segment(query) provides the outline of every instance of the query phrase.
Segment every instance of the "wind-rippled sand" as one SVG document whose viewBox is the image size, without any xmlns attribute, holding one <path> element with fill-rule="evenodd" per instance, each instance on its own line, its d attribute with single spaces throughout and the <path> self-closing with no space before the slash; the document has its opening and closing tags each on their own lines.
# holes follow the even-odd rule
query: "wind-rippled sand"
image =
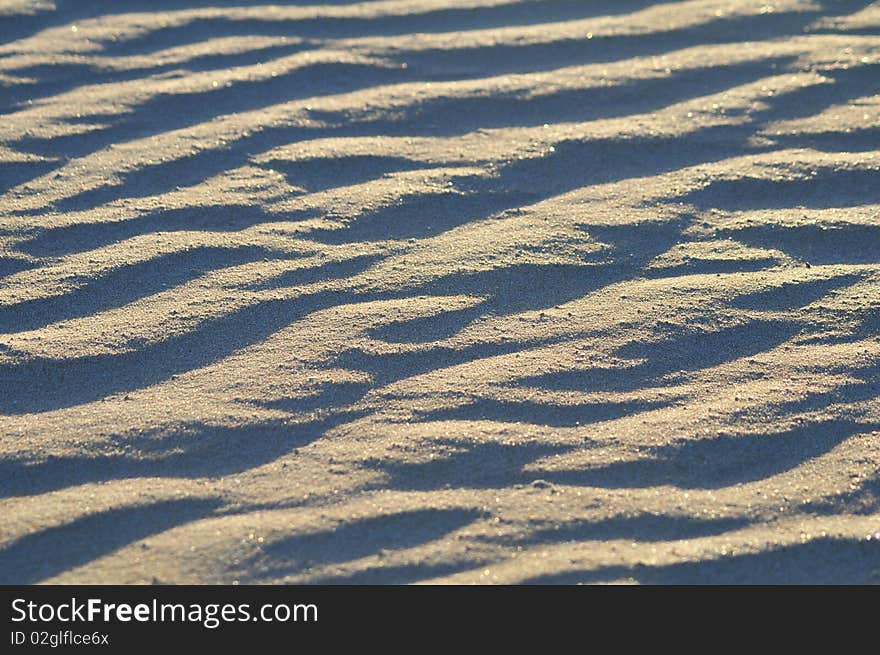
<svg viewBox="0 0 880 655">
<path fill-rule="evenodd" d="M 85 583 L 415 583 L 880 583 L 880 4 L 848 0 L 699 1 L 435 0 L 251 4 L 226 0 L 62 2 L 5 0 L 0 12 L 0 583 Z"/>
</svg>

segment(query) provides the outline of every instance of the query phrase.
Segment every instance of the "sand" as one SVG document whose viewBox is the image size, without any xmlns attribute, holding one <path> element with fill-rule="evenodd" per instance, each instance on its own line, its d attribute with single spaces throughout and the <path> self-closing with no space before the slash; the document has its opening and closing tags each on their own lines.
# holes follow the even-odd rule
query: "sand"
<svg viewBox="0 0 880 655">
<path fill-rule="evenodd" d="M 880 583 L 880 4 L 852 0 L 702 0 L 679 2 L 539 0 L 397 0 L 251 3 L 227 0 L 4 1 L 0 15 L 0 583 Z"/>
</svg>

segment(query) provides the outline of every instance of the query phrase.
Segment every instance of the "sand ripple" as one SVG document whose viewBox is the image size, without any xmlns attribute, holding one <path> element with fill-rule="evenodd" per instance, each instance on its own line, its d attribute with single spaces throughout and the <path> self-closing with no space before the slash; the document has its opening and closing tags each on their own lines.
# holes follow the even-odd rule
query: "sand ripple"
<svg viewBox="0 0 880 655">
<path fill-rule="evenodd" d="M 538 0 L 382 0 L 332 3 L 134 0 L 107 2 L 7 2 L 0 15 L 0 582 L 413 582 L 880 583 L 880 5 L 856 0 L 697 0 L 681 2 Z"/>
</svg>

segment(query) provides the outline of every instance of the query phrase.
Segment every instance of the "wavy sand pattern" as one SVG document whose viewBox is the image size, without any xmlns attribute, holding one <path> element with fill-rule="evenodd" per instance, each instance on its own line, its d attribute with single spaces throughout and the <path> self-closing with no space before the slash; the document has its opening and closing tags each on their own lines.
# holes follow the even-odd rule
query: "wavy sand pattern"
<svg viewBox="0 0 880 655">
<path fill-rule="evenodd" d="M 398 0 L 248 3 L 242 0 L 4 1 L 0 15 L 0 582 L 590 583 L 880 582 L 880 4 L 854 0 L 696 0 L 683 2 L 540 0 Z"/>
</svg>

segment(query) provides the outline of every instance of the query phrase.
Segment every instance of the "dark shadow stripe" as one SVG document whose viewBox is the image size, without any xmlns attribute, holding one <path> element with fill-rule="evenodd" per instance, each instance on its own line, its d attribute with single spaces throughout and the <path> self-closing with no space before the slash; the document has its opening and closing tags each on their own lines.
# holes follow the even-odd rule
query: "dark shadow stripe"
<svg viewBox="0 0 880 655">
<path fill-rule="evenodd" d="M 33 584 L 107 555 L 136 541 L 209 516 L 222 504 L 218 499 L 194 499 L 162 501 L 151 505 L 113 509 L 79 518 L 69 523 L 30 534 L 19 539 L 0 551 L 0 584 Z"/>
</svg>

